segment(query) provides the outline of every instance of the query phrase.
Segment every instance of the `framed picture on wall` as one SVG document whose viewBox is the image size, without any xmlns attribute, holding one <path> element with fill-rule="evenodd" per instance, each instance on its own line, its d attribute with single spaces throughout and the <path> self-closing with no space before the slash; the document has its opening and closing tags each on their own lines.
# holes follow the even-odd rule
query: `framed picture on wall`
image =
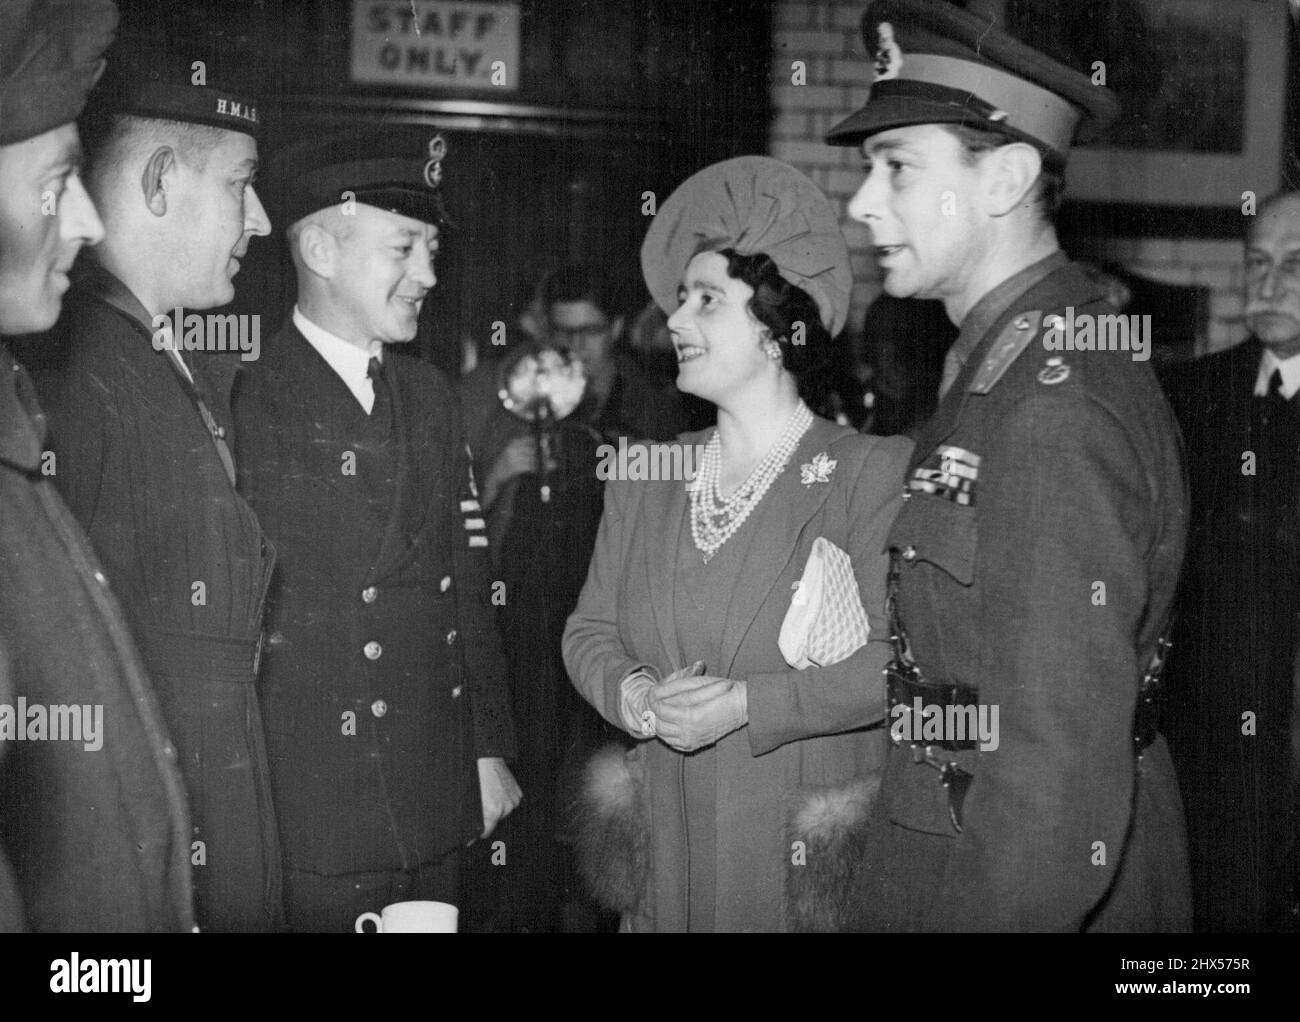
<svg viewBox="0 0 1300 1022">
<path fill-rule="evenodd" d="M 1286 128 L 1291 25 L 1286 0 L 1127 0 L 1117 6 L 1126 10 L 1103 26 L 1104 40 L 1093 35 L 1094 61 L 1076 47 L 1081 70 L 1102 73 L 1123 104 L 1121 120 L 1100 139 L 1072 151 L 1067 193 L 1072 201 L 1239 210 L 1245 190 L 1262 198 L 1280 186 Z"/>
</svg>

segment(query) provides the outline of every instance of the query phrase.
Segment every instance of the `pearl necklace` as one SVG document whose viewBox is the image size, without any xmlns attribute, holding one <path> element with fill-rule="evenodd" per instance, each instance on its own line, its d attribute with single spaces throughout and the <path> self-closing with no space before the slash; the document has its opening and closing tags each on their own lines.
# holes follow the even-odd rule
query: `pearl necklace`
<svg viewBox="0 0 1300 1022">
<path fill-rule="evenodd" d="M 718 488 L 721 472 L 721 447 L 719 433 L 715 429 L 702 454 L 698 473 L 690 489 L 690 512 L 692 537 L 706 564 L 717 551 L 742 525 L 788 463 L 802 437 L 812 425 L 814 415 L 801 400 L 777 441 L 764 456 L 745 481 L 729 498 L 720 497 Z"/>
</svg>

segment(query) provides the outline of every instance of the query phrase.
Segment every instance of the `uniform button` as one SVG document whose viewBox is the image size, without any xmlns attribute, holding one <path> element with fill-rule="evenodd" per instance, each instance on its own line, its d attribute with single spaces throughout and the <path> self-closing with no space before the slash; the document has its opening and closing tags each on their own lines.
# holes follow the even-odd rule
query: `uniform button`
<svg viewBox="0 0 1300 1022">
<path fill-rule="evenodd" d="M 363 651 L 366 658 L 373 661 L 378 660 L 382 654 L 382 646 L 376 641 L 373 640 L 365 644 Z"/>
<path fill-rule="evenodd" d="M 362 590 L 361 597 L 364 603 L 369 604 L 373 603 L 377 598 L 378 592 L 376 587 L 373 586 L 369 586 Z"/>
<path fill-rule="evenodd" d="M 103 587 L 108 587 L 108 580 L 102 571 L 96 570 L 94 573 L 94 580 Z"/>
<path fill-rule="evenodd" d="M 440 583 L 440 591 L 445 593 L 450 587 L 452 581 L 450 576 L 444 576 Z"/>
<path fill-rule="evenodd" d="M 453 628 L 446 636 L 446 641 L 449 646 L 455 644 L 458 632 Z"/>
<path fill-rule="evenodd" d="M 459 698 L 462 693 L 463 685 L 459 685 L 451 690 L 451 697 L 455 699 Z"/>
<path fill-rule="evenodd" d="M 374 717 L 381 718 L 387 714 L 388 710 L 386 701 L 382 699 L 378 699 L 371 703 L 370 709 Z"/>
<path fill-rule="evenodd" d="M 175 748 L 171 743 L 167 743 L 164 747 L 164 753 L 169 762 L 173 763 L 177 763 L 177 753 Z"/>
<path fill-rule="evenodd" d="M 907 501 L 911 499 L 912 495 L 911 490 L 905 490 L 902 494 L 902 500 Z"/>
<path fill-rule="evenodd" d="M 278 631 L 273 631 L 267 638 L 268 645 L 277 646 L 284 644 L 286 640 L 282 632 Z"/>
<path fill-rule="evenodd" d="M 907 545 L 902 552 L 902 559 L 909 562 L 915 561 L 917 554 L 916 548 L 911 545 Z"/>
</svg>

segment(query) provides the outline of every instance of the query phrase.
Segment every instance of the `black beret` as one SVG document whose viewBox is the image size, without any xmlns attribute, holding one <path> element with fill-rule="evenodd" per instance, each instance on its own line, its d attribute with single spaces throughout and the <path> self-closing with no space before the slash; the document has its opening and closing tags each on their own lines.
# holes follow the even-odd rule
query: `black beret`
<svg viewBox="0 0 1300 1022">
<path fill-rule="evenodd" d="M 112 0 L 0 0 L 0 145 L 8 145 L 37 136 L 76 119 L 85 106 L 87 96 L 105 67 L 104 53 L 114 38 L 118 17 Z"/>
<path fill-rule="evenodd" d="M 144 45 L 125 51 L 119 45 L 107 73 L 89 103 L 87 118 L 97 120 L 116 114 L 175 121 L 235 131 L 258 137 L 261 127 L 257 101 L 241 83 L 209 77 L 210 61 L 194 61 L 192 54 Z"/>
<path fill-rule="evenodd" d="M 1029 143 L 1064 165 L 1076 129 L 1085 120 L 1100 129 L 1118 116 L 1118 101 L 1108 89 L 1094 84 L 1089 77 L 1020 42 L 988 19 L 962 10 L 943 0 L 874 0 L 863 15 L 862 34 L 875 71 L 869 99 L 860 110 L 832 128 L 825 139 L 830 145 L 857 145 L 868 136 L 888 129 L 926 123 L 959 123 L 995 131 Z"/>
<path fill-rule="evenodd" d="M 275 221 L 288 226 L 319 210 L 346 202 L 346 192 L 357 202 L 440 226 L 449 225 L 439 189 L 447 147 L 442 135 L 417 137 L 397 128 L 384 131 L 331 136 L 301 141 L 276 152 L 270 159 L 265 177 L 264 198 Z"/>
</svg>

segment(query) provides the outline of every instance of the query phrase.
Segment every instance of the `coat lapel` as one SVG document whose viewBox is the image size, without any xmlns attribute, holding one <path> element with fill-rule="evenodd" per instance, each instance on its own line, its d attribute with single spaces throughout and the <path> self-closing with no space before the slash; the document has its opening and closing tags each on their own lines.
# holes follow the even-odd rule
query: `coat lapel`
<svg viewBox="0 0 1300 1022">
<path fill-rule="evenodd" d="M 354 440 L 364 411 L 344 382 L 290 321 L 284 327 L 268 355 L 280 379 L 278 394 L 287 415 L 303 439 L 292 447 L 307 453 L 305 458 L 314 476 L 361 508 L 368 506 L 364 492 L 342 473 L 340 457 Z"/>
<path fill-rule="evenodd" d="M 804 486 L 801 477 L 801 466 L 810 462 L 817 455 L 828 451 L 830 441 L 848 432 L 847 428 L 815 418 L 813 424 L 801 440 L 785 469 L 756 509 L 756 519 L 750 522 L 756 530 L 749 539 L 750 555 L 744 558 L 742 569 L 733 588 L 721 645 L 721 661 L 716 672 L 719 676 L 730 676 L 738 651 L 761 608 L 770 595 L 782 573 L 800 548 L 799 537 L 810 520 L 821 508 L 832 489 L 832 483 L 818 481 Z"/>
<path fill-rule="evenodd" d="M 641 514 L 648 524 L 643 545 L 644 563 L 649 583 L 651 608 L 660 641 L 667 663 L 682 668 L 681 652 L 677 642 L 674 604 L 675 568 L 682 530 L 687 524 L 689 511 L 686 485 L 681 480 L 640 484 L 647 487 Z M 703 442 L 688 438 L 681 442 Z"/>
</svg>

